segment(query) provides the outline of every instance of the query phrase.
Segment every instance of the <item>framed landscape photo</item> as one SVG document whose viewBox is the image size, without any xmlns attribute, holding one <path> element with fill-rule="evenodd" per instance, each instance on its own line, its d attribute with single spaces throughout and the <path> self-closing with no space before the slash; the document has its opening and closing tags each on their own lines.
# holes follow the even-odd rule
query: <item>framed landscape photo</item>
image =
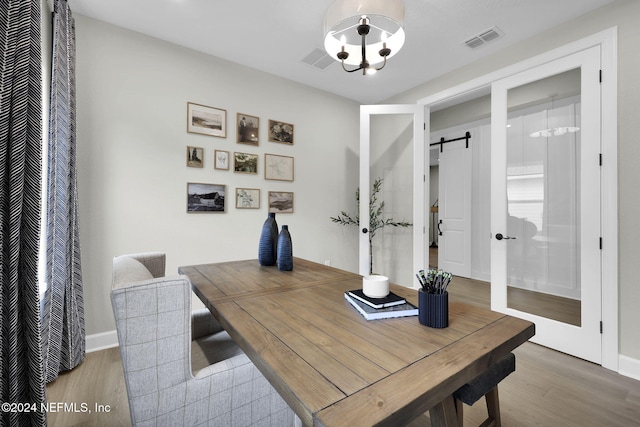
<svg viewBox="0 0 640 427">
<path fill-rule="evenodd" d="M 259 118 L 242 113 L 237 113 L 237 143 L 247 144 L 252 145 L 259 145 Z"/>
<path fill-rule="evenodd" d="M 214 150 L 214 167 L 215 169 L 224 170 L 229 170 L 229 151 L 219 150 Z"/>
<path fill-rule="evenodd" d="M 293 145 L 294 141 L 294 125 L 270 119 L 268 122 L 268 140 L 271 142 L 283 143 L 286 144 Z"/>
<path fill-rule="evenodd" d="M 272 154 L 265 154 L 265 166 L 264 170 L 265 178 L 267 180 L 294 181 L 294 158 L 290 156 L 284 156 Z"/>
<path fill-rule="evenodd" d="M 282 192 L 270 191 L 268 194 L 269 209 L 268 212 L 279 213 L 293 213 L 293 202 L 294 192 Z"/>
<path fill-rule="evenodd" d="M 194 183 L 187 183 L 187 213 L 200 213 L 225 212 L 226 185 L 216 184 Z"/>
<path fill-rule="evenodd" d="M 243 153 L 239 152 L 234 152 L 234 172 L 252 174 L 257 174 L 258 166 L 258 154 Z"/>
<path fill-rule="evenodd" d="M 204 149 L 201 147 L 187 146 L 187 160 L 186 165 L 189 167 L 203 168 L 203 164 L 204 154 L 203 156 Z"/>
<path fill-rule="evenodd" d="M 226 110 L 197 104 L 188 102 L 187 107 L 187 132 L 225 138 L 226 136 Z"/>
<path fill-rule="evenodd" d="M 260 209 L 260 189 L 248 188 L 236 188 L 236 209 Z"/>
</svg>

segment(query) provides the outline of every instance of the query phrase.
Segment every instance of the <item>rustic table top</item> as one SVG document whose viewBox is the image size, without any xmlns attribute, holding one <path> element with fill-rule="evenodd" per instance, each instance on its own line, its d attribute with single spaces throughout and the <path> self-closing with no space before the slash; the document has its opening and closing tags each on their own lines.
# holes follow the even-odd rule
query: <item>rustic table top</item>
<svg viewBox="0 0 640 427">
<path fill-rule="evenodd" d="M 367 321 L 344 299 L 344 292 L 362 287 L 362 276 L 301 259 L 294 258 L 294 271 L 282 272 L 275 267 L 260 266 L 257 260 L 251 260 L 181 267 L 180 272 L 190 278 L 195 292 L 306 425 L 331 426 L 356 425 L 403 425 L 444 401 L 458 388 L 482 372 L 491 364 L 533 336 L 535 326 L 527 321 L 460 303 L 449 303 L 449 328 L 435 329 L 420 325 L 417 316 Z M 391 290 L 417 306 L 417 290 L 391 284 Z"/>
</svg>

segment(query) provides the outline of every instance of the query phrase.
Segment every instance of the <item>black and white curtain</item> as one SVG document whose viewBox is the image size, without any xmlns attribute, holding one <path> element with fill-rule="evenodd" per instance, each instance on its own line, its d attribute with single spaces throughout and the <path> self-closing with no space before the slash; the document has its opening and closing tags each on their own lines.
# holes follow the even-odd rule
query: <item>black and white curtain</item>
<svg viewBox="0 0 640 427">
<path fill-rule="evenodd" d="M 47 382 L 54 380 L 60 372 L 72 369 L 85 358 L 85 342 L 84 311 L 78 221 L 78 196 L 76 178 L 76 116 L 75 93 L 75 32 L 74 21 L 66 0 L 54 0 L 54 7 L 50 126 L 48 152 L 47 219 L 46 230 L 46 268 L 45 279 L 47 286 L 43 307 L 42 326 L 43 349 L 45 372 Z"/>
<path fill-rule="evenodd" d="M 40 0 L 0 0 L 0 251 L 0 382 L 0 404 L 30 403 L 38 407 L 45 402 L 45 386 L 40 339 L 40 312 L 38 282 L 38 261 L 41 197 L 42 127 L 42 91 L 40 23 L 41 17 Z M 46 425 L 45 412 L 8 411 L 0 410 L 0 426 Z"/>
</svg>

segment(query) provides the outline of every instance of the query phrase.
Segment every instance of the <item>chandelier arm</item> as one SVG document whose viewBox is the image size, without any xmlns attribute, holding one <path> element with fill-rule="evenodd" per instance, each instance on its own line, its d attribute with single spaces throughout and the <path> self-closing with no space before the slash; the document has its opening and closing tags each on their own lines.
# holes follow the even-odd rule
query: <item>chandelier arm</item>
<svg viewBox="0 0 640 427">
<path fill-rule="evenodd" d="M 346 68 L 344 64 L 344 60 L 341 61 L 343 70 L 347 72 L 352 73 L 360 70 L 364 68 L 361 66 L 360 66 L 357 68 L 350 70 Z"/>
<path fill-rule="evenodd" d="M 378 68 L 374 68 L 377 70 L 375 71 L 379 71 L 383 69 L 386 64 L 387 58 L 386 56 L 382 57 L 384 58 L 383 64 Z"/>
</svg>

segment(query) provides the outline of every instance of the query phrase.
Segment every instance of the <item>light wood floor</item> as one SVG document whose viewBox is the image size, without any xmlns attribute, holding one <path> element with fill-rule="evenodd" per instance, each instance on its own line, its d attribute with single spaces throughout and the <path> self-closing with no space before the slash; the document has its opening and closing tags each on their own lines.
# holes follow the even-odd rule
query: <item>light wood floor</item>
<svg viewBox="0 0 640 427">
<path fill-rule="evenodd" d="M 640 382 L 617 374 L 594 364 L 530 343 L 526 343 L 515 350 L 517 370 L 500 383 L 499 390 L 503 426 L 570 427 L 621 427 L 640 426 Z M 48 414 L 48 426 L 130 426 L 130 419 L 120 355 L 117 347 L 88 354 L 84 362 L 71 372 L 63 374 L 47 387 L 47 401 L 80 405 L 85 403 L 92 413 L 61 412 Z M 474 305 L 489 308 L 489 291 L 486 283 L 456 278 L 449 287 L 451 300 L 462 300 Z M 482 398 L 471 407 L 465 406 L 465 426 L 479 426 L 487 414 Z M 425 415 L 412 422 L 411 427 L 430 426 L 429 417 Z M 95 413 L 95 404 L 109 406 L 109 412 Z"/>
<path fill-rule="evenodd" d="M 544 317 L 577 326 L 581 325 L 581 301 L 513 287 L 509 286 L 507 290 L 508 294 L 508 307 L 524 312 Z M 429 247 L 429 266 L 436 269 L 438 265 L 438 247 Z"/>
<path fill-rule="evenodd" d="M 119 348 L 114 348 L 88 353 L 84 361 L 72 371 L 60 374 L 58 378 L 46 386 L 47 402 L 56 404 L 60 403 L 75 404 L 79 410 L 74 412 L 72 408 L 61 408 L 59 412 L 48 412 L 47 420 L 49 426 L 69 427 L 74 426 L 130 426 L 131 423 L 121 358 Z M 96 413 L 95 405 L 109 405 L 109 412 Z M 91 412 L 80 412 L 83 402 Z"/>
</svg>

